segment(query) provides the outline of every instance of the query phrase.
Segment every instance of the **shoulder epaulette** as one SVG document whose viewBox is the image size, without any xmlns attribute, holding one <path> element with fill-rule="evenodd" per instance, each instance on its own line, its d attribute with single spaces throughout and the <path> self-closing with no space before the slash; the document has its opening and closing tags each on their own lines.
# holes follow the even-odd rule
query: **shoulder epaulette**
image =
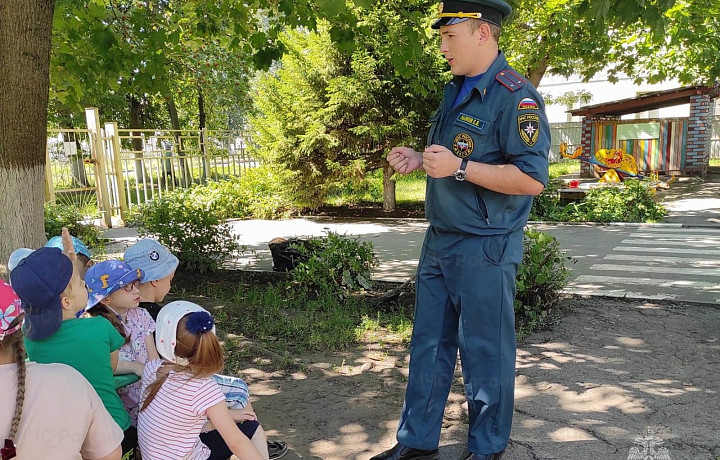
<svg viewBox="0 0 720 460">
<path fill-rule="evenodd" d="M 500 83 L 510 91 L 513 92 L 521 88 L 526 85 L 525 79 L 523 78 L 514 71 L 510 69 L 505 69 L 496 74 L 496 80 Z"/>
</svg>

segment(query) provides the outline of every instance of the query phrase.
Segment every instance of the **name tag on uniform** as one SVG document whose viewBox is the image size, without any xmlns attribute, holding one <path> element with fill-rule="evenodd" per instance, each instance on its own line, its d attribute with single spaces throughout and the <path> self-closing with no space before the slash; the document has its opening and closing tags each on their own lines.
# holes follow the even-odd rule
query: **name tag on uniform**
<svg viewBox="0 0 720 460">
<path fill-rule="evenodd" d="M 458 116 L 457 120 L 459 123 L 467 125 L 477 129 L 481 131 L 485 128 L 486 122 L 482 120 L 467 114 L 462 113 Z"/>
</svg>

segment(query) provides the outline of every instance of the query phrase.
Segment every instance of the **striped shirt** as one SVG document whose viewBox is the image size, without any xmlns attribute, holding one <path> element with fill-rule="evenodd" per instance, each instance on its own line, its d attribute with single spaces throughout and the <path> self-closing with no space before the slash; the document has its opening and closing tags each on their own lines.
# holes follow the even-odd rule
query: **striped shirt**
<svg viewBox="0 0 720 460">
<path fill-rule="evenodd" d="M 207 410 L 218 403 L 225 401 L 225 397 L 217 383 L 211 377 L 204 379 L 191 378 L 189 374 L 171 372 L 151 403 L 145 410 L 140 412 L 137 429 L 140 449 L 144 460 L 206 460 L 210 455 L 210 449 L 200 441 L 199 435 L 207 419 Z M 156 374 L 163 361 L 159 359 L 147 362 L 142 377 L 142 394 L 145 394 L 145 390 L 156 378 Z"/>
</svg>

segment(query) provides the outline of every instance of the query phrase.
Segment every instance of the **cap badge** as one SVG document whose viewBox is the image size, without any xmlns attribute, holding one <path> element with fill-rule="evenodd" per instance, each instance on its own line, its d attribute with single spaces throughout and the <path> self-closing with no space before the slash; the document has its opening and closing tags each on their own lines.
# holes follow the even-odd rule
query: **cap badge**
<svg viewBox="0 0 720 460">
<path fill-rule="evenodd" d="M 441 14 L 443 12 L 444 4 L 443 2 L 440 2 L 438 6 L 438 14 Z"/>
<path fill-rule="evenodd" d="M 149 258 L 153 261 L 157 261 L 160 257 L 159 253 L 156 251 L 152 251 L 149 256 Z"/>
</svg>

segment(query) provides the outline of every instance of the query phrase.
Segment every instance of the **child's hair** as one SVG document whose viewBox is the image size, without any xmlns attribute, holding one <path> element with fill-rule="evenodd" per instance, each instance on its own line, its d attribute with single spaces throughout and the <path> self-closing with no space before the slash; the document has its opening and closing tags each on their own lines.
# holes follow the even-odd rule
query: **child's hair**
<svg viewBox="0 0 720 460">
<path fill-rule="evenodd" d="M 154 382 L 148 386 L 145 392 L 146 397 L 141 409 L 146 409 L 152 401 L 166 380 L 170 371 L 190 373 L 191 378 L 206 378 L 221 371 L 224 365 L 222 348 L 217 337 L 212 331 L 213 319 L 207 312 L 193 312 L 182 317 L 178 323 L 177 330 L 177 338 L 175 348 L 175 356 L 187 360 L 187 365 L 165 362 L 158 371 Z M 196 327 L 197 319 L 208 321 L 209 327 L 203 328 Z M 189 328 L 187 322 L 191 323 Z"/>
<path fill-rule="evenodd" d="M 24 404 L 26 376 L 25 352 L 23 344 L 23 335 L 19 330 L 4 337 L 0 342 L 0 353 L 4 354 L 8 350 L 13 350 L 15 355 L 17 366 L 17 391 L 16 404 L 8 437 L 11 441 L 15 438 L 19 426 Z M 10 325 L 8 330 L 23 321 L 24 315 L 20 314 Z"/>
<path fill-rule="evenodd" d="M 113 326 L 120 334 L 125 340 L 124 344 L 128 344 L 130 341 L 130 337 L 126 330 L 124 325 L 116 313 L 110 310 L 106 305 L 100 303 L 86 313 L 90 314 L 92 317 L 101 316 L 108 320 Z"/>
</svg>

